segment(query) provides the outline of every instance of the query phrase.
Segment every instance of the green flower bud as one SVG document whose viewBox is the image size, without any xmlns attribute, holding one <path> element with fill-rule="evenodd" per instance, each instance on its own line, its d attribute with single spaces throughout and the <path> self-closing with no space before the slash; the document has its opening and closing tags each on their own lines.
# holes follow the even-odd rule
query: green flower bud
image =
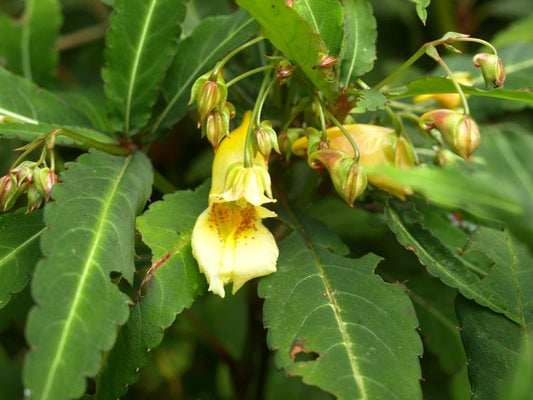
<svg viewBox="0 0 533 400">
<path fill-rule="evenodd" d="M 55 173 L 48 167 L 42 168 L 36 168 L 34 172 L 34 177 L 33 182 L 35 187 L 40 194 L 45 200 L 45 201 L 49 201 L 53 185 L 57 182 L 57 177 Z M 28 191 L 29 194 L 29 188 Z"/>
<path fill-rule="evenodd" d="M 333 184 L 338 194 L 352 207 L 355 200 L 365 191 L 367 184 L 367 177 L 362 167 L 353 158 L 342 152 L 337 150 L 318 150 L 309 155 L 308 160 L 313 168 L 320 168 L 325 167 L 329 173 Z"/>
<path fill-rule="evenodd" d="M 27 191 L 27 212 L 30 213 L 40 208 L 43 203 L 44 199 L 43 195 L 40 192 L 35 185 L 30 185 Z"/>
<path fill-rule="evenodd" d="M 420 120 L 420 126 L 424 129 L 430 129 L 437 128 L 440 132 L 443 138 L 454 151 L 466 160 L 470 159 L 470 156 L 479 146 L 481 138 L 478 126 L 474 120 L 469 115 L 465 115 L 448 109 L 437 109 L 429 112 L 423 115 Z"/>
<path fill-rule="evenodd" d="M 216 81 L 211 79 L 211 71 L 198 78 L 193 85 L 191 92 L 190 105 L 194 101 L 196 102 L 198 114 L 199 114 L 198 127 L 202 124 L 209 114 L 217 107 L 223 110 L 227 97 L 227 88 L 221 71 L 218 75 Z"/>
<path fill-rule="evenodd" d="M 486 85 L 492 84 L 495 88 L 503 86 L 505 79 L 506 74 L 503 65 L 502 61 L 497 55 L 493 54 L 483 53 L 478 53 L 473 58 L 473 64 L 477 67 L 481 69 L 482 75 Z"/>
<path fill-rule="evenodd" d="M 205 123 L 202 128 L 202 132 L 208 139 L 216 152 L 221 141 L 226 135 L 229 135 L 229 115 L 225 112 L 221 112 L 217 109 L 214 109 L 208 116 Z"/>
<path fill-rule="evenodd" d="M 280 154 L 277 135 L 270 122 L 271 121 L 262 121 L 259 128 L 255 131 L 255 135 L 257 144 L 257 149 L 265 158 L 267 162 L 270 154 L 272 150 Z"/>
<path fill-rule="evenodd" d="M 0 211 L 4 212 L 12 208 L 18 198 L 23 192 L 24 188 L 19 186 L 18 184 L 16 176 L 12 174 L 4 176 L 0 178 Z"/>
<path fill-rule="evenodd" d="M 20 186 L 26 181 L 31 183 L 33 180 L 33 174 L 37 166 L 36 162 L 30 161 L 24 161 L 10 171 L 11 173 L 16 175 L 17 181 L 18 186 Z"/>
</svg>

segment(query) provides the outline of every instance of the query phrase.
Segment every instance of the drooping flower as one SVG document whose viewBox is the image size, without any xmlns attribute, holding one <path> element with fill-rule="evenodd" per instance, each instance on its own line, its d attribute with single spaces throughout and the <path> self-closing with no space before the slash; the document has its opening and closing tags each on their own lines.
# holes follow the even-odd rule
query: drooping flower
<svg viewBox="0 0 533 400">
<path fill-rule="evenodd" d="M 257 154 L 253 159 L 253 165 L 249 167 L 244 166 L 244 151 L 248 126 L 250 122 L 250 113 L 246 113 L 241 125 L 221 142 L 214 159 L 212 175 L 212 184 L 209 196 L 209 206 L 197 219 L 191 238 L 193 254 L 199 265 L 200 271 L 206 276 L 210 291 L 224 297 L 224 285 L 233 282 L 233 294 L 249 280 L 275 272 L 278 250 L 274 237 L 262 223 L 262 219 L 277 216 L 274 212 L 262 207 L 264 203 L 273 202 L 267 165 L 262 154 Z"/>
</svg>

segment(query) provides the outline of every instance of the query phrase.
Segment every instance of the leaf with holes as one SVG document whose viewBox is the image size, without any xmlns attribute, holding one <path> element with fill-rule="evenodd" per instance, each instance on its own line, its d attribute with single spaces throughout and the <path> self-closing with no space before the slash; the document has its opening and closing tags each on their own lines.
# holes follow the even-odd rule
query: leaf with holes
<svg viewBox="0 0 533 400">
<path fill-rule="evenodd" d="M 102 351 L 109 350 L 115 341 L 118 325 L 125 323 L 128 317 L 128 298 L 111 282 L 110 273 L 119 272 L 131 283 L 134 271 L 134 218 L 144 205 L 150 194 L 152 182 L 152 168 L 147 158 L 140 152 L 127 157 L 117 157 L 96 151 L 82 156 L 74 163 L 66 164 L 67 170 L 61 174 L 62 183 L 55 185 L 52 194 L 54 201 L 47 204 L 44 216 L 48 228 L 41 238 L 41 246 L 45 257 L 37 266 L 32 283 L 32 294 L 37 304 L 30 313 L 26 333 L 31 350 L 27 355 L 24 367 L 24 383 L 32 398 L 60 400 L 78 397 L 84 392 L 87 376 L 94 376 L 100 367 Z"/>
<path fill-rule="evenodd" d="M 329 51 L 329 55 L 338 56 L 341 48 L 343 29 L 343 10 L 341 4 L 336 0 L 293 0 L 293 9 L 296 11 L 308 21 L 311 27 L 324 41 Z"/>
<path fill-rule="evenodd" d="M 120 330 L 115 346 L 106 358 L 106 363 L 98 379 L 96 399 L 115 399 L 124 394 L 129 386 L 137 380 L 139 369 L 144 367 L 148 361 L 150 350 L 158 346 L 163 338 L 164 330 L 171 325 L 175 318 L 185 307 L 189 307 L 197 296 L 205 291 L 206 287 L 205 279 L 200 273 L 191 251 L 190 242 L 192 231 L 197 217 L 207 206 L 208 186 L 204 185 L 194 192 L 182 191 L 165 196 L 163 200 L 152 204 L 147 212 L 136 220 L 144 241 L 152 250 L 152 266 L 148 271 L 143 281 L 144 294 L 138 293 L 134 299 L 135 303 L 131 310 L 130 320 Z"/>
<path fill-rule="evenodd" d="M 335 79 L 330 79 L 327 71 L 319 67 L 323 56 L 328 54 L 328 49 L 324 41 L 314 33 L 310 24 L 292 8 L 288 6 L 285 0 L 238 0 L 237 3 L 248 11 L 261 25 L 263 34 L 279 50 L 289 59 L 298 65 L 314 85 L 318 89 L 328 98 L 334 97 Z"/>
<path fill-rule="evenodd" d="M 265 298 L 264 309 L 264 322 L 268 330 L 268 344 L 276 353 L 276 365 L 291 375 L 300 375 L 306 383 L 317 386 L 334 394 L 339 399 L 422 399 L 419 381 L 421 375 L 418 358 L 422 353 L 422 346 L 416 330 L 417 322 L 412 305 L 407 295 L 399 285 L 386 283 L 373 272 L 381 258 L 372 254 L 356 259 L 345 258 L 329 250 L 339 245 L 333 242 L 333 236 L 323 225 L 302 217 L 294 217 L 295 231 L 280 243 L 280 256 L 277 273 L 261 279 L 259 287 L 259 295 Z"/>
<path fill-rule="evenodd" d="M 0 16 L 0 53 L 5 60 L 5 67 L 14 73 L 22 76 L 28 80 L 40 85 L 48 85 L 55 75 L 56 64 L 59 56 L 55 46 L 62 22 L 60 0 L 26 0 L 26 8 L 20 21 L 13 21 L 5 16 Z"/>
<path fill-rule="evenodd" d="M 52 93 L 37 87 L 37 86 L 23 78 L 17 76 L 0 67 L 0 104 L 0 116 L 11 122 L 21 122 L 33 124 L 44 122 L 58 124 L 64 124 L 74 126 L 90 126 L 90 122 L 84 115 L 57 96 Z"/>
<path fill-rule="evenodd" d="M 187 103 L 190 97 L 190 91 L 195 80 L 201 75 L 209 70 L 231 50 L 243 43 L 257 33 L 257 24 L 246 11 L 240 10 L 231 15 L 207 18 L 195 28 L 192 34 L 179 44 L 175 58 L 169 70 L 163 86 L 163 91 L 167 105 L 158 118 L 152 130 L 154 132 L 160 127 L 165 127 L 173 124 L 183 117 L 187 109 Z"/>
<path fill-rule="evenodd" d="M 343 2 L 344 12 L 344 42 L 340 57 L 341 62 L 340 67 L 340 82 L 343 87 L 348 87 L 358 77 L 371 70 L 376 58 L 376 43 L 377 38 L 376 21 L 374 17 L 371 5 L 368 0 L 347 0 Z"/>
<path fill-rule="evenodd" d="M 115 10 L 110 19 L 111 29 L 106 38 L 106 50 L 105 55 L 107 63 L 102 72 L 110 112 L 115 130 L 124 132 L 125 136 L 135 134 L 149 119 L 152 107 L 157 99 L 158 89 L 171 62 L 181 30 L 179 26 L 185 16 L 185 8 L 182 1 L 170 0 L 116 0 Z"/>
<path fill-rule="evenodd" d="M 35 265 L 41 256 L 39 245 L 39 237 L 45 229 L 42 219 L 42 211 L 37 211 L 26 215 L 21 212 L 0 214 L 0 308 L 4 307 L 9 301 L 13 293 L 17 293 L 25 287 L 33 270 Z"/>
</svg>

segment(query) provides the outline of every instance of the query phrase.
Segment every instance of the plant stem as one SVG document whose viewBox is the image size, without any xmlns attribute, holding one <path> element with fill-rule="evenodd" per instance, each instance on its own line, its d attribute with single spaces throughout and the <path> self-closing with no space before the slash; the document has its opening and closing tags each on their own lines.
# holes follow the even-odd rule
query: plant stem
<svg viewBox="0 0 533 400">
<path fill-rule="evenodd" d="M 379 90 L 393 82 L 395 80 L 425 53 L 428 42 L 421 47 L 406 61 L 397 69 L 391 74 L 377 84 L 372 88 L 375 90 Z"/>
<path fill-rule="evenodd" d="M 260 72 L 268 70 L 274 68 L 273 66 L 269 65 L 266 66 L 264 66 L 253 69 L 242 74 L 236 77 L 230 81 L 226 84 L 226 87 L 230 88 L 229 87 L 243 79 L 247 78 L 247 77 Z"/>
<path fill-rule="evenodd" d="M 456 90 L 460 96 L 462 105 L 463 105 L 465 115 L 469 115 L 470 113 L 469 107 L 466 98 L 462 89 L 459 83 L 451 70 L 448 66 L 440 56 L 437 57 L 433 59 L 444 69 L 452 81 Z"/>
<path fill-rule="evenodd" d="M 211 74 L 212 79 L 216 80 L 217 75 L 228 61 L 235 55 L 241 51 L 263 40 L 264 38 L 263 36 L 259 36 L 247 42 L 228 53 L 223 59 L 216 64 Z"/>
<path fill-rule="evenodd" d="M 153 172 L 154 174 L 154 186 L 157 190 L 163 194 L 173 193 L 178 189 L 160 173 L 154 168 Z"/>
<path fill-rule="evenodd" d="M 64 129 L 59 129 L 53 133 L 57 136 L 65 136 L 75 140 L 84 144 L 87 148 L 94 147 L 98 149 L 106 152 L 110 154 L 119 155 L 127 155 L 133 152 L 132 150 L 122 146 L 115 144 L 106 143 L 95 140 L 84 136 L 72 131 Z"/>
<path fill-rule="evenodd" d="M 325 111 L 328 117 L 341 131 L 349 142 L 354 151 L 354 157 L 353 157 L 355 161 L 358 161 L 360 157 L 360 153 L 358 149 L 357 145 L 355 141 L 347 131 L 345 128 L 337 119 L 328 109 L 324 107 L 324 111 Z"/>
</svg>

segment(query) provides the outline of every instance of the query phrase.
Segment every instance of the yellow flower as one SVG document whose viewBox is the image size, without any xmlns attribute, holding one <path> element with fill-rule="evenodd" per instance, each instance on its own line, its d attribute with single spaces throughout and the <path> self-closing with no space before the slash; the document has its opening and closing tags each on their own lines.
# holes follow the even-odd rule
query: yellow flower
<svg viewBox="0 0 533 400">
<path fill-rule="evenodd" d="M 395 165 L 401 168 L 408 168 L 416 165 L 416 157 L 411 145 L 404 138 L 400 137 L 390 128 L 375 125 L 363 124 L 348 124 L 343 126 L 356 143 L 360 153 L 359 164 L 362 168 L 375 166 L 390 165 Z M 378 188 L 383 189 L 404 200 L 406 195 L 412 194 L 411 188 L 397 183 L 390 178 L 378 173 L 367 173 L 368 182 Z M 329 140 L 328 149 L 341 151 L 352 158 L 355 154 L 350 143 L 338 127 L 327 128 L 327 135 Z M 308 143 L 307 137 L 301 137 L 294 142 L 291 149 L 294 154 L 301 156 L 306 154 Z"/>
<path fill-rule="evenodd" d="M 262 223 L 262 219 L 276 216 L 276 214 L 260 205 L 275 201 L 272 197 L 267 166 L 263 156 L 257 154 L 253 159 L 253 166 L 244 167 L 244 151 L 248 126 L 250 122 L 250 112 L 244 116 L 242 124 L 226 138 L 222 142 L 216 153 L 213 165 L 211 190 L 209 196 L 209 206 L 198 218 L 194 227 L 191 241 L 193 254 L 199 265 L 200 271 L 206 276 L 210 291 L 224 297 L 224 285 L 233 281 L 233 294 L 249 280 L 275 272 L 278 250 L 274 237 Z"/>
</svg>

